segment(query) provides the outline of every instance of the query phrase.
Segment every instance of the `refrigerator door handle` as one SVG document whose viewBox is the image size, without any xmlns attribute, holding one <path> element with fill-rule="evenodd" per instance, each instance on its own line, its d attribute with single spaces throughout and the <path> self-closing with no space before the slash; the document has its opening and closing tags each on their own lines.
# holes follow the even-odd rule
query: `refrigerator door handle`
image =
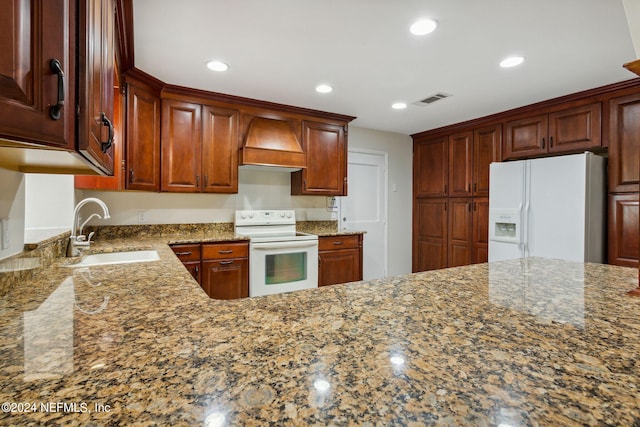
<svg viewBox="0 0 640 427">
<path fill-rule="evenodd" d="M 531 206 L 529 201 L 527 200 L 524 211 L 523 226 L 523 249 L 522 254 L 524 259 L 529 256 L 529 222 L 530 208 Z"/>
</svg>

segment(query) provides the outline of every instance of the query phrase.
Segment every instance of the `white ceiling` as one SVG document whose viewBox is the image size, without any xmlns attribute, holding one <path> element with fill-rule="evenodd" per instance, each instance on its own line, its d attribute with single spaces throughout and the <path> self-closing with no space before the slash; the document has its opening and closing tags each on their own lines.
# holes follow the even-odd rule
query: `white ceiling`
<svg viewBox="0 0 640 427">
<path fill-rule="evenodd" d="M 213 0 L 134 0 L 135 66 L 167 83 L 336 113 L 357 116 L 352 125 L 409 134 L 471 119 L 579 91 L 633 78 L 622 64 L 636 59 L 622 0 Z M 417 38 L 408 32 L 409 25 L 422 16 L 436 19 L 440 25 L 432 35 Z M 502 58 L 515 54 L 525 56 L 525 64 L 512 69 L 501 69 L 498 64 Z M 437 92 L 454 95 L 426 107 L 412 104 Z M 228 72 L 218 73 L 206 69 L 205 62 L 217 58 L 229 64 Z M 331 94 L 318 94 L 313 90 L 318 83 L 327 83 L 335 87 Z M 392 110 L 390 105 L 398 100 L 410 104 L 406 110 Z"/>
</svg>

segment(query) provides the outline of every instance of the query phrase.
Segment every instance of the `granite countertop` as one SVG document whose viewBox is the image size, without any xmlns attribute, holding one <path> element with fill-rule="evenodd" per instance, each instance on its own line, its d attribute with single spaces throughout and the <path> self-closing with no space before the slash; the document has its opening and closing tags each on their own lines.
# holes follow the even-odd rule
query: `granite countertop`
<svg viewBox="0 0 640 427">
<path fill-rule="evenodd" d="M 543 259 L 532 259 L 475 265 L 234 301 L 210 300 L 167 246 L 170 236 L 140 237 L 134 245 L 125 238 L 99 242 L 94 250 L 157 249 L 161 260 L 153 262 L 74 269 L 62 258 L 21 286 L 16 286 L 0 299 L 0 399 L 15 405 L 3 406 L 0 424 L 67 425 L 335 425 L 512 425 L 640 425 L 640 300 L 624 294 L 637 285 L 638 269 Z"/>
</svg>

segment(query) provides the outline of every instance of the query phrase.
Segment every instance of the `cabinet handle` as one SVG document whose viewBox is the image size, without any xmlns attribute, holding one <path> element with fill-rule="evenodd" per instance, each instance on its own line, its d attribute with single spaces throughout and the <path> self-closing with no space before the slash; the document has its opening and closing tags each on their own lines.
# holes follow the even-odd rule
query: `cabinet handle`
<svg viewBox="0 0 640 427">
<path fill-rule="evenodd" d="M 307 190 L 307 183 L 306 179 L 304 180 L 303 181 L 304 190 Z"/>
<path fill-rule="evenodd" d="M 345 243 L 341 241 L 335 241 L 334 240 L 333 245 L 342 245 Z"/>
<path fill-rule="evenodd" d="M 471 212 L 472 210 L 472 208 L 471 203 L 468 203 L 468 211 Z"/>
<path fill-rule="evenodd" d="M 552 135 L 549 139 L 549 147 L 552 148 L 553 148 L 553 137 Z"/>
<path fill-rule="evenodd" d="M 108 127 L 108 140 L 105 142 L 101 142 L 101 149 L 103 153 L 106 153 L 108 149 L 112 146 L 113 142 L 114 134 L 114 130 L 113 126 L 111 122 L 107 117 L 104 112 L 101 112 L 101 120 L 103 125 Z"/>
<path fill-rule="evenodd" d="M 542 143 L 541 148 L 544 149 L 545 147 L 545 139 L 543 136 L 542 141 Z"/>
<path fill-rule="evenodd" d="M 58 88 L 57 103 L 50 108 L 50 117 L 54 120 L 59 120 L 61 117 L 61 110 L 64 105 L 64 73 L 60 61 L 56 59 L 52 59 L 50 62 L 50 68 L 53 73 L 58 75 Z"/>
<path fill-rule="evenodd" d="M 200 178 L 198 174 L 196 177 L 196 187 L 200 187 Z"/>
<path fill-rule="evenodd" d="M 199 267 L 197 264 L 195 267 L 195 274 L 196 274 L 195 278 L 197 281 L 197 277 L 199 274 Z"/>
<path fill-rule="evenodd" d="M 129 174 L 129 183 L 133 183 L 134 181 L 134 170 L 132 169 L 130 169 Z"/>
<path fill-rule="evenodd" d="M 177 252 L 176 255 L 179 256 L 185 256 L 190 255 L 193 253 L 190 251 L 186 252 Z"/>
<path fill-rule="evenodd" d="M 473 188 L 474 194 L 477 190 L 477 183 L 474 183 Z"/>
<path fill-rule="evenodd" d="M 233 264 L 233 261 L 219 261 L 219 264 L 222 265 L 228 265 Z"/>
<path fill-rule="evenodd" d="M 468 184 L 467 193 L 470 193 L 471 191 L 471 184 Z"/>
<path fill-rule="evenodd" d="M 208 175 L 205 175 L 204 178 L 204 188 L 208 187 Z"/>
<path fill-rule="evenodd" d="M 233 252 L 233 250 L 219 250 L 219 254 L 232 254 Z"/>
<path fill-rule="evenodd" d="M 473 204 L 473 210 L 476 211 L 477 211 L 477 204 L 475 201 Z"/>
<path fill-rule="evenodd" d="M 445 184 L 444 187 L 444 192 L 446 195 L 447 191 L 447 184 Z"/>
</svg>

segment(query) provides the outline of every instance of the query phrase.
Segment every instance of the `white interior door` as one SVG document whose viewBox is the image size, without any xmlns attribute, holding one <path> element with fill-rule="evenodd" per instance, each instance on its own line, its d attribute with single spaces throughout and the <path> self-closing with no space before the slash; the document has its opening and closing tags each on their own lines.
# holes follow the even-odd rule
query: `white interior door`
<svg viewBox="0 0 640 427">
<path fill-rule="evenodd" d="M 351 230 L 365 231 L 363 249 L 363 279 L 366 280 L 387 277 L 387 193 L 387 152 L 359 151 L 348 151 L 348 196 L 340 198 L 340 213 L 339 218 L 340 230 L 345 231 Z"/>
</svg>

